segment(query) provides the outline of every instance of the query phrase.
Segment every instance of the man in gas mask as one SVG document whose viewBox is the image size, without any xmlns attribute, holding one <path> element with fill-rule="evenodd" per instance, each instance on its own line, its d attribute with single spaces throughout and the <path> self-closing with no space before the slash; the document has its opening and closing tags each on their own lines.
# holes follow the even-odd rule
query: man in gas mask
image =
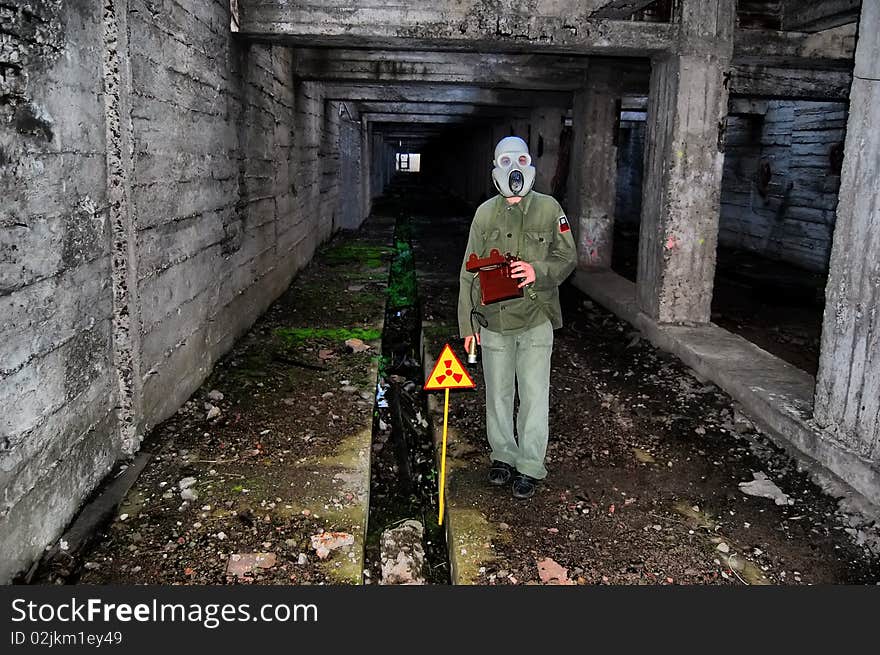
<svg viewBox="0 0 880 655">
<path fill-rule="evenodd" d="M 491 484 L 498 486 L 511 484 L 514 498 L 532 497 L 538 482 L 548 475 L 544 464 L 549 432 L 549 385 L 553 330 L 562 326 L 558 287 L 576 266 L 576 248 L 568 220 L 558 202 L 550 196 L 532 190 L 536 174 L 526 143 L 519 137 L 505 137 L 496 146 L 492 177 L 499 194 L 480 205 L 473 220 L 461 272 L 458 311 L 459 330 L 470 353 L 473 339 L 481 346 L 486 392 L 486 426 L 492 461 L 488 476 Z M 511 266 L 511 276 L 517 279 L 524 296 L 483 305 L 479 301 L 479 278 L 465 268 L 470 253 L 485 258 L 493 248 L 519 258 Z M 520 402 L 514 435 L 514 395 L 517 391 Z"/>
</svg>

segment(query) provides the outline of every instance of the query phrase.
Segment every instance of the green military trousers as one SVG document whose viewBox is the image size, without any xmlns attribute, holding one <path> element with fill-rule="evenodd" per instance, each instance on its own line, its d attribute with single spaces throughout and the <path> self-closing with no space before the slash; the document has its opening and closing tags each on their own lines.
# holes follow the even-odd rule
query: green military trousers
<svg viewBox="0 0 880 655">
<path fill-rule="evenodd" d="M 549 320 L 540 325 L 517 334 L 504 335 L 484 329 L 480 331 L 483 368 L 486 390 L 486 419 L 487 435 L 491 450 L 491 458 L 515 466 L 519 472 L 537 479 L 545 478 L 547 473 L 544 463 L 549 433 L 549 388 L 553 330 Z M 516 439 L 514 433 L 514 392 L 518 392 L 520 404 L 516 422 Z"/>
</svg>

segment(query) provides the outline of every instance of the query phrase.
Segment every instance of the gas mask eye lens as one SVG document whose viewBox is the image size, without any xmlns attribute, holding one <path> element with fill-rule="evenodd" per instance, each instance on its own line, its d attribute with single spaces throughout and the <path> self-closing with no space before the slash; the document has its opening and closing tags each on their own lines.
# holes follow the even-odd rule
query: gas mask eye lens
<svg viewBox="0 0 880 655">
<path fill-rule="evenodd" d="M 500 158 L 499 161 L 500 166 L 504 167 L 508 167 L 511 163 L 511 161 L 510 157 L 505 155 Z"/>
<path fill-rule="evenodd" d="M 526 155 L 520 155 L 518 159 L 518 161 L 521 166 L 525 166 L 529 165 L 530 161 L 528 156 Z"/>
</svg>

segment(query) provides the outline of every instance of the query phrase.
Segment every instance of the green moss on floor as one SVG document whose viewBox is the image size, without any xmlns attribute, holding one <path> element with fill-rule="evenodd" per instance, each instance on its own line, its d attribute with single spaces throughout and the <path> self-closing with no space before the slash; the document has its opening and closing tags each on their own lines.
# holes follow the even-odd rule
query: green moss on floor
<svg viewBox="0 0 880 655">
<path fill-rule="evenodd" d="M 349 339 L 356 338 L 366 342 L 378 340 L 381 336 L 381 330 L 372 328 L 277 328 L 274 334 L 289 346 L 294 346 L 308 340 L 315 339 L 343 342 Z"/>
<path fill-rule="evenodd" d="M 330 248 L 323 253 L 325 259 L 330 265 L 351 264 L 356 264 L 360 266 L 365 266 L 369 268 L 378 268 L 383 267 L 383 256 L 388 255 L 391 251 L 389 247 L 354 243 L 338 245 Z"/>
</svg>

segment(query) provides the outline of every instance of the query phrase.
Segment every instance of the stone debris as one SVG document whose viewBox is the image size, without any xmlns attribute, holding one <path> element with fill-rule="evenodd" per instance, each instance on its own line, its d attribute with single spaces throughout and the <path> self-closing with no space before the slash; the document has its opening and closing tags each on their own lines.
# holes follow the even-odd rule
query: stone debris
<svg viewBox="0 0 880 655">
<path fill-rule="evenodd" d="M 311 537 L 311 545 L 320 559 L 325 559 L 329 556 L 331 551 L 348 546 L 354 545 L 354 537 L 352 534 L 343 532 L 324 532 Z"/>
<path fill-rule="evenodd" d="M 767 498 L 773 500 L 778 505 L 791 505 L 795 502 L 786 494 L 771 480 L 767 477 L 765 473 L 759 471 L 753 473 L 755 480 L 748 482 L 741 482 L 738 486 L 743 493 L 751 496 Z"/>
<path fill-rule="evenodd" d="M 197 481 L 195 477 L 185 477 L 178 482 L 178 485 L 181 491 L 189 488 L 195 485 Z"/>
<path fill-rule="evenodd" d="M 539 576 L 541 581 L 545 584 L 552 585 L 575 585 L 576 582 L 568 578 L 568 570 L 549 557 L 537 562 Z"/>
<path fill-rule="evenodd" d="M 208 393 L 208 397 L 211 401 L 218 402 L 224 400 L 224 394 L 218 390 L 214 389 Z"/>
<path fill-rule="evenodd" d="M 648 452 L 642 449 L 638 448 L 633 449 L 635 459 L 641 463 L 653 463 L 657 460 Z"/>
<path fill-rule="evenodd" d="M 756 430 L 754 423 L 736 407 L 733 412 L 733 427 L 736 432 L 742 434 L 753 432 Z"/>
<path fill-rule="evenodd" d="M 345 341 L 345 345 L 349 348 L 356 353 L 363 352 L 370 349 L 372 347 L 369 345 L 364 343 L 361 339 L 355 338 L 350 338 Z"/>
<path fill-rule="evenodd" d="M 424 573 L 425 553 L 423 545 L 424 531 L 423 525 L 415 520 L 407 520 L 394 528 L 388 529 L 383 532 L 381 540 L 382 574 L 380 584 L 387 585 L 425 585 Z"/>
<path fill-rule="evenodd" d="M 221 411 L 218 407 L 214 405 L 208 404 L 208 411 L 206 417 L 206 421 L 211 421 L 217 419 L 221 415 Z"/>
<path fill-rule="evenodd" d="M 258 569 L 268 569 L 274 567 L 276 563 L 276 557 L 275 553 L 269 552 L 262 552 L 260 553 L 248 553 L 234 554 L 230 555 L 227 561 L 226 575 L 240 577 L 251 573 Z"/>
<path fill-rule="evenodd" d="M 183 500 L 192 502 L 198 499 L 198 493 L 195 489 L 191 488 L 186 488 L 181 491 L 181 497 Z"/>
</svg>

